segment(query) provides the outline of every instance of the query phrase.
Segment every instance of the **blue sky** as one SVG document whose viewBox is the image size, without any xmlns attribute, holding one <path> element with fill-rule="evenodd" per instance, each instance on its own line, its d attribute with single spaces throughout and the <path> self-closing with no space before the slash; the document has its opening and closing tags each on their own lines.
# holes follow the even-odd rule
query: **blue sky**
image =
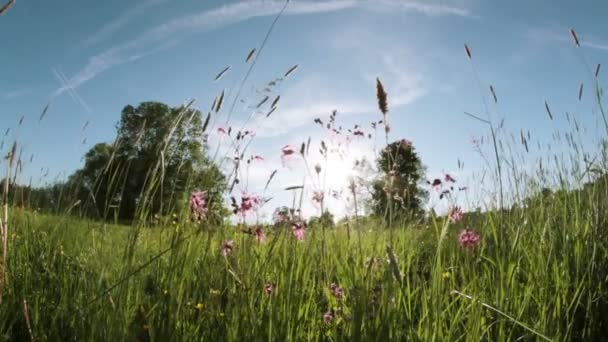
<svg viewBox="0 0 608 342">
<path fill-rule="evenodd" d="M 275 198 L 269 207 L 289 198 L 279 189 L 302 182 L 305 173 L 301 166 L 282 168 L 279 159 L 280 146 L 299 143 L 311 136 L 316 142 L 326 134 L 313 124 L 314 117 L 326 117 L 336 108 L 343 127 L 380 119 L 375 100 L 375 77 L 382 79 L 389 95 L 391 139 L 407 138 L 413 141 L 431 177 L 450 171 L 458 176 L 461 184 L 475 187 L 484 162 L 472 147 L 471 138 L 487 134 L 487 127 L 464 115 L 465 111 L 485 116 L 486 108 L 496 120 L 505 119 L 504 137 L 524 129 L 546 145 L 554 132 L 568 130 L 565 112 L 572 113 L 586 130 L 582 138 L 590 147 L 604 134 L 591 93 L 594 67 L 608 57 L 608 23 L 602 18 L 608 7 L 605 1 L 524 1 L 494 2 L 474 0 L 436 1 L 382 0 L 291 0 L 258 60 L 249 83 L 244 87 L 243 98 L 252 102 L 256 100 L 254 89 L 281 75 L 295 63 L 301 67 L 276 90 L 282 95 L 279 108 L 270 119 L 259 124 L 251 152 L 265 156 L 267 161 L 250 172 L 249 191 L 259 191 L 272 169 L 280 168 L 279 177 L 269 194 Z M 196 97 L 196 106 L 206 111 L 221 89 L 232 90 L 247 70 L 244 60 L 250 49 L 258 46 L 283 2 L 270 0 L 232 1 L 149 0 L 127 1 L 19 1 L 0 18 L 2 49 L 0 56 L 0 134 L 10 127 L 2 154 L 15 139 L 24 147 L 24 182 L 45 183 L 68 174 L 82 165 L 81 157 L 94 143 L 113 140 L 115 124 L 124 105 L 154 100 L 178 105 Z M 359 155 L 373 156 L 370 145 L 354 142 L 349 156 L 328 166 L 330 184 L 341 187 L 352 168 L 352 159 Z M 244 122 L 251 110 L 237 105 L 232 125 Z M 229 64 L 233 68 L 219 83 L 212 82 L 214 76 Z M 575 28 L 582 45 L 576 49 L 568 29 Z M 543 101 L 548 100 L 556 120 L 548 120 Z M 51 105 L 46 118 L 38 123 L 40 112 L 49 101 Z M 471 47 L 473 68 L 465 56 L 463 43 Z M 487 87 L 494 85 L 499 101 L 495 106 Z M 526 160 L 534 166 L 534 158 L 547 152 L 534 150 Z M 586 84 L 582 102 L 577 101 L 580 81 Z M 464 161 L 465 168 L 457 169 L 457 159 Z M 345 212 L 336 204 L 332 210 Z M 220 138 L 212 134 L 212 144 Z"/>
</svg>

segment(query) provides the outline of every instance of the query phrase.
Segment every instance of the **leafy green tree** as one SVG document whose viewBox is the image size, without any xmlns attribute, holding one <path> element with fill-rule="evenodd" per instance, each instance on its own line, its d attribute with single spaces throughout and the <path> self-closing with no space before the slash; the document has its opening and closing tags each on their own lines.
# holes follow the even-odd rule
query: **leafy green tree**
<svg viewBox="0 0 608 342">
<path fill-rule="evenodd" d="M 333 228 L 335 227 L 334 218 L 333 214 L 327 210 L 326 210 L 319 216 L 311 217 L 309 220 L 308 226 L 312 228 Z"/>
<path fill-rule="evenodd" d="M 189 192 L 195 189 L 208 191 L 211 217 L 219 221 L 222 217 L 213 217 L 213 213 L 222 213 L 222 196 L 225 189 L 224 177 L 218 168 L 207 157 L 201 112 L 186 106 L 172 108 L 160 102 L 145 102 L 136 107 L 128 105 L 122 111 L 120 121 L 117 126 L 117 135 L 114 145 L 101 143 L 94 146 L 85 156 L 85 166 L 71 176 L 68 183 L 79 183 L 78 198 L 89 202 L 89 213 L 94 212 L 106 219 L 116 209 L 119 219 L 130 220 L 134 218 L 139 209 L 144 217 L 154 214 L 166 215 L 183 209 L 187 204 Z"/>
<path fill-rule="evenodd" d="M 391 221 L 416 218 L 423 214 L 423 203 L 428 197 L 428 193 L 422 186 L 425 172 L 421 161 L 412 144 L 406 140 L 392 142 L 381 152 L 377 162 L 378 169 L 382 174 L 375 181 L 372 188 L 371 209 L 376 216 L 384 217 Z"/>
</svg>

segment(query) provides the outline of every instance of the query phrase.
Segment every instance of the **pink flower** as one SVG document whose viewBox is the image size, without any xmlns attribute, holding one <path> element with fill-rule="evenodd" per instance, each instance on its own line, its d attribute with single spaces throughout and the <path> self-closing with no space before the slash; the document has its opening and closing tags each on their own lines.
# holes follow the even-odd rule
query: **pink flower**
<svg viewBox="0 0 608 342">
<path fill-rule="evenodd" d="M 269 282 L 265 284 L 264 289 L 265 294 L 269 296 L 272 295 L 274 288 L 272 283 Z"/>
<path fill-rule="evenodd" d="M 221 127 L 220 127 L 217 129 L 218 133 L 223 135 L 227 134 L 227 132 L 225 128 Z"/>
<path fill-rule="evenodd" d="M 358 136 L 363 137 L 365 136 L 365 134 L 362 130 L 358 129 L 354 131 L 353 134 L 354 136 Z"/>
<path fill-rule="evenodd" d="M 262 243 L 264 243 L 266 236 L 264 229 L 261 227 L 257 227 L 254 232 L 256 241 L 261 244 Z"/>
<path fill-rule="evenodd" d="M 203 191 L 196 191 L 191 194 L 190 203 L 190 207 L 192 218 L 195 220 L 200 221 L 205 219 L 208 211 L 207 204 L 207 193 Z"/>
<path fill-rule="evenodd" d="M 313 194 L 312 198 L 313 202 L 317 203 L 318 204 L 322 203 L 324 198 L 324 193 L 320 191 L 314 191 Z"/>
<path fill-rule="evenodd" d="M 239 205 L 234 197 L 231 198 L 232 202 L 231 206 L 233 207 L 233 213 L 242 215 L 244 217 L 251 212 L 257 210 L 263 203 L 263 199 L 259 196 L 243 192 L 241 196 L 241 202 Z"/>
<path fill-rule="evenodd" d="M 299 222 L 295 222 L 297 223 L 293 223 L 292 228 L 292 233 L 295 239 L 299 241 L 301 241 L 304 239 L 305 231 L 303 225 L 303 223 Z"/>
<path fill-rule="evenodd" d="M 234 248 L 234 244 L 233 240 L 225 240 L 223 241 L 222 242 L 220 250 L 221 254 L 221 255 L 225 257 L 232 253 L 232 252 Z"/>
<path fill-rule="evenodd" d="M 439 178 L 435 178 L 431 183 L 431 181 L 427 181 L 427 183 L 431 185 L 432 187 L 437 188 L 440 186 L 441 186 L 442 182 Z"/>
<path fill-rule="evenodd" d="M 323 319 L 324 323 L 329 325 L 330 324 L 333 322 L 334 316 L 333 310 L 329 310 L 323 315 Z"/>
<path fill-rule="evenodd" d="M 412 145 L 412 141 L 409 140 L 404 138 L 403 140 L 402 138 L 400 142 L 402 147 L 410 147 Z"/>
<path fill-rule="evenodd" d="M 480 237 L 479 234 L 472 230 L 468 228 L 462 230 L 458 237 L 461 247 L 466 248 L 473 248 L 479 245 L 480 241 Z"/>
<path fill-rule="evenodd" d="M 455 177 L 454 179 L 450 174 L 445 174 L 445 177 L 444 178 L 446 182 L 448 182 L 455 183 L 456 181 Z"/>
<path fill-rule="evenodd" d="M 264 161 L 264 158 L 262 156 L 256 155 L 252 157 L 253 160 L 258 161 Z"/>
<path fill-rule="evenodd" d="M 331 283 L 329 286 L 329 287 L 332 292 L 332 293 L 336 299 L 341 300 L 344 298 L 344 289 L 340 287 L 335 283 Z"/>
<path fill-rule="evenodd" d="M 463 216 L 463 212 L 461 208 L 458 206 L 456 206 L 451 209 L 449 214 L 449 218 L 452 223 L 455 223 L 461 220 Z"/>
<path fill-rule="evenodd" d="M 283 166 L 286 166 L 286 163 L 294 157 L 296 152 L 294 148 L 293 147 L 289 145 L 286 145 L 282 147 L 281 152 L 281 159 Z"/>
</svg>

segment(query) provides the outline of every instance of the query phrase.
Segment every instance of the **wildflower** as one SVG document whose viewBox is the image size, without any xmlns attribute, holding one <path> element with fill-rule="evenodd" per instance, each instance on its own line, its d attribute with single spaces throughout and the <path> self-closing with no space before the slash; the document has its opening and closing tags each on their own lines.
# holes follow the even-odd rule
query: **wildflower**
<svg viewBox="0 0 608 342">
<path fill-rule="evenodd" d="M 452 176 L 449 174 L 445 174 L 444 180 L 447 182 L 455 183 L 456 181 L 456 179 Z"/>
<path fill-rule="evenodd" d="M 295 154 L 296 151 L 295 150 L 292 146 L 288 145 L 286 145 L 282 147 L 281 152 L 281 159 L 283 166 L 286 166 L 286 162 L 292 158 Z"/>
<path fill-rule="evenodd" d="M 281 210 L 277 210 L 275 213 L 275 221 L 278 223 L 284 222 L 288 220 L 288 216 L 287 212 Z"/>
<path fill-rule="evenodd" d="M 204 306 L 202 303 L 197 303 L 195 306 L 196 309 L 200 311 L 201 310 L 205 307 Z"/>
<path fill-rule="evenodd" d="M 479 234 L 469 228 L 465 228 L 467 229 L 462 230 L 458 237 L 461 247 L 466 248 L 473 248 L 479 245 L 480 241 L 480 237 Z"/>
<path fill-rule="evenodd" d="M 222 292 L 220 290 L 214 289 L 210 289 L 210 294 L 214 295 L 218 295 Z"/>
<path fill-rule="evenodd" d="M 330 324 L 333 322 L 334 316 L 333 310 L 329 310 L 323 315 L 323 319 L 324 323 L 329 325 Z"/>
<path fill-rule="evenodd" d="M 204 191 L 198 191 L 191 194 L 190 204 L 191 214 L 193 219 L 200 221 L 205 219 L 208 211 L 207 204 L 207 193 Z"/>
<path fill-rule="evenodd" d="M 256 155 L 252 157 L 253 160 L 258 161 L 264 161 L 264 158 L 262 156 Z"/>
<path fill-rule="evenodd" d="M 323 202 L 324 196 L 323 192 L 319 191 L 315 191 L 313 194 L 312 199 L 316 204 L 319 204 Z"/>
<path fill-rule="evenodd" d="M 246 216 L 250 212 L 258 209 L 259 206 L 263 203 L 263 199 L 257 195 L 249 194 L 244 192 L 241 196 L 241 201 L 240 206 L 237 202 L 235 198 L 231 198 L 232 202 L 233 212 L 235 214 L 239 213 L 243 216 Z"/>
<path fill-rule="evenodd" d="M 451 276 L 450 272 L 448 271 L 444 272 L 442 274 L 443 279 L 447 279 L 446 280 L 450 278 Z"/>
<path fill-rule="evenodd" d="M 274 288 L 272 283 L 269 282 L 265 284 L 264 289 L 265 294 L 269 296 L 272 295 Z"/>
<path fill-rule="evenodd" d="M 329 287 L 332 292 L 332 293 L 336 299 L 341 300 L 344 298 L 344 289 L 340 287 L 335 283 L 331 283 L 329 286 Z"/>
<path fill-rule="evenodd" d="M 412 141 L 409 140 L 404 138 L 405 139 L 401 139 L 400 143 L 402 147 L 411 147 L 412 145 Z"/>
<path fill-rule="evenodd" d="M 292 233 L 295 239 L 299 241 L 303 240 L 304 239 L 304 235 L 305 233 L 303 223 L 299 222 L 295 222 L 297 223 L 293 223 L 292 228 Z"/>
<path fill-rule="evenodd" d="M 227 256 L 232 253 L 232 252 L 234 248 L 234 244 L 233 240 L 224 240 L 221 245 L 221 255 L 223 256 Z"/>
<path fill-rule="evenodd" d="M 254 232 L 255 238 L 258 243 L 264 243 L 266 236 L 264 229 L 261 227 L 257 227 Z"/>
<path fill-rule="evenodd" d="M 451 209 L 449 214 L 449 218 L 452 223 L 455 223 L 461 220 L 463 216 L 463 212 L 461 208 L 458 206 L 456 206 Z"/>
<path fill-rule="evenodd" d="M 217 130 L 219 134 L 227 134 L 227 132 L 225 128 L 221 127 L 220 126 Z"/>
<path fill-rule="evenodd" d="M 434 179 L 431 183 L 431 181 L 427 181 L 427 183 L 434 187 L 439 187 L 442 183 L 443 182 L 439 179 L 438 178 Z"/>
</svg>

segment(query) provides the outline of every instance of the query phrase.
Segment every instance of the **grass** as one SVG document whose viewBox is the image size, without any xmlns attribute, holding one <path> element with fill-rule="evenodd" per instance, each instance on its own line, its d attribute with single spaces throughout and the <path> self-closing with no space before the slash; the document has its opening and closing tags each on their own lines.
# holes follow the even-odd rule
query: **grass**
<svg viewBox="0 0 608 342">
<path fill-rule="evenodd" d="M 29 340 L 27 322 L 31 323 L 31 333 L 37 340 L 97 340 L 117 336 L 139 340 L 426 340 L 588 340 L 601 337 L 605 333 L 607 256 L 606 232 L 599 231 L 588 200 L 573 192 L 547 205 L 502 213 L 503 226 L 511 236 L 520 235 L 507 252 L 498 247 L 497 214 L 490 213 L 454 226 L 441 220 L 423 227 L 398 228 L 389 242 L 389 232 L 373 222 L 362 222 L 358 228 L 325 230 L 326 252 L 321 251 L 322 230 L 310 230 L 304 241 L 295 241 L 288 230 L 269 231 L 266 243 L 258 244 L 251 236 L 235 230 L 177 224 L 142 230 L 133 261 L 133 269 L 147 262 L 180 237 L 191 236 L 121 283 L 125 259 L 117 246 L 127 245 L 129 227 L 108 225 L 67 217 L 53 216 L 14 209 L 10 222 L 14 233 L 10 238 L 9 280 L 0 314 L 4 337 Z M 484 239 L 479 249 L 465 250 L 457 244 L 457 235 L 461 224 L 474 224 Z M 232 238 L 236 244 L 233 253 L 226 257 L 220 256 L 220 242 Z M 345 299 L 336 300 L 329 288 L 332 281 L 345 289 Z M 335 317 L 331 324 L 324 323 L 323 315 L 332 309 Z M 273 283 L 273 294 L 267 295 L 263 289 L 267 283 Z M 23 309 L 24 299 L 27 303 L 27 317 Z"/>
<path fill-rule="evenodd" d="M 64 214 L 46 214 L 13 206 L 9 208 L 7 181 L 3 193 L 2 235 L 6 264 L 0 309 L 0 337 L 6 340 L 135 340 L 139 341 L 200 340 L 290 341 L 311 340 L 387 341 L 392 340 L 438 341 L 600 340 L 608 336 L 608 220 L 606 162 L 599 168 L 602 176 L 579 191 L 565 185 L 568 171 L 583 180 L 586 173 L 575 164 L 556 160 L 553 177 L 561 180 L 557 191 L 547 196 L 523 197 L 537 188 L 517 165 L 520 157 L 513 142 L 506 153 L 502 143 L 507 141 L 495 114 L 490 112 L 484 98 L 485 115 L 466 114 L 486 124 L 491 134 L 492 158 L 481 155 L 495 175 L 499 208 L 507 206 L 505 195 L 517 196 L 506 210 L 490 209 L 483 213 L 467 213 L 461 222 L 452 223 L 445 217 L 430 216 L 425 222 L 407 225 L 361 217 L 355 202 L 355 220 L 335 228 L 321 227 L 307 229 L 304 241 L 295 241 L 289 228 L 267 228 L 267 242 L 261 243 L 232 225 L 190 224 L 189 215 L 184 209 L 175 221 L 149 226 L 143 221 L 128 226 L 83 219 L 69 213 L 80 201 L 74 202 Z M 148 172 L 136 218 L 150 214 L 152 197 L 165 180 L 164 157 L 169 158 L 168 144 L 193 101 L 177 117 L 159 150 L 159 158 Z M 261 51 L 281 13 L 277 14 L 261 45 L 249 53 L 245 61 L 250 64 L 227 111 L 227 124 L 249 76 Z M 377 94 L 387 146 L 389 142 L 388 96 L 381 81 L 377 78 Z M 480 234 L 480 246 L 466 249 L 458 245 L 458 232 L 469 226 Z M 573 161 L 587 160 L 573 140 L 582 136 L 576 123 L 568 141 Z M 251 141 L 233 140 L 226 155 L 244 156 Z M 315 179 L 306 159 L 311 141 L 299 149 L 311 179 Z M 217 116 L 225 100 L 223 91 L 211 108 Z M 219 252 L 224 241 L 233 240 L 234 248 L 225 256 Z M 595 86 L 600 113 L 604 117 L 599 80 Z M 7 180 L 14 165 L 16 144 L 9 156 Z M 531 178 L 541 184 L 549 183 L 543 174 Z M 344 290 L 343 298 L 332 291 L 332 284 Z M 265 117 L 276 111 L 277 95 Z M 521 131 L 521 141 L 528 154 L 528 140 Z M 216 82 L 231 68 L 226 67 L 215 77 Z M 544 103 L 550 120 L 554 120 L 548 102 Z M 237 162 L 234 171 L 233 187 L 240 170 Z M 296 70 L 297 64 L 284 73 L 284 79 Z M 482 93 L 485 88 L 472 63 Z M 498 100 L 494 87 L 489 86 L 495 104 Z M 466 57 L 473 62 L 471 51 L 465 44 Z M 317 177 L 323 195 L 328 192 Z M 272 99 L 267 95 L 257 107 Z M 117 175 L 130 166 L 118 167 Z M 300 206 L 303 199 L 303 185 L 300 189 Z M 571 31 L 578 47 L 578 37 Z M 209 123 L 209 113 L 203 131 Z"/>
</svg>

